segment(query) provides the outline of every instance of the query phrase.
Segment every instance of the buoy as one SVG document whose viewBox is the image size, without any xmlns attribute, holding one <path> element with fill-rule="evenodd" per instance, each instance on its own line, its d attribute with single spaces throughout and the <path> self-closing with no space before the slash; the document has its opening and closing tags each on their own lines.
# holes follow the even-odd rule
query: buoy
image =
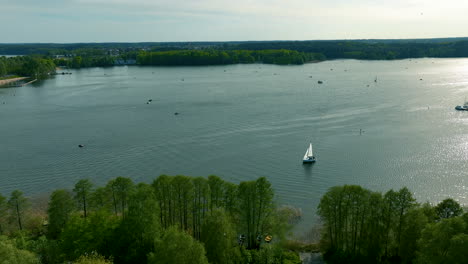
<svg viewBox="0 0 468 264">
<path fill-rule="evenodd" d="M 78 147 L 83 148 L 85 146 L 83 144 L 79 144 Z"/>
</svg>

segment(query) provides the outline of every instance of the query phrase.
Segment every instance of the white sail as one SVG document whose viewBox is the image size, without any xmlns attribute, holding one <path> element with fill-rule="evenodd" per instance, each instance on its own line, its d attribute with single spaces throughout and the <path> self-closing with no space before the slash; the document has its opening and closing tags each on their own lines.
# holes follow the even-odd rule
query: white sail
<svg viewBox="0 0 468 264">
<path fill-rule="evenodd" d="M 313 157 L 312 146 L 311 142 L 310 145 L 308 149 L 308 157 Z"/>
<path fill-rule="evenodd" d="M 308 159 L 313 157 L 312 145 L 311 142 L 308 149 L 307 149 L 303 159 L 305 160 L 309 160 Z"/>
</svg>

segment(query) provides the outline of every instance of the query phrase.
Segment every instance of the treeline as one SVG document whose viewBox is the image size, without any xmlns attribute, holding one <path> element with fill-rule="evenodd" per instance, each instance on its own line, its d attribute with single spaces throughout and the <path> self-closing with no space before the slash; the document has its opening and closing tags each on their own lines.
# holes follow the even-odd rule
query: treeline
<svg viewBox="0 0 468 264">
<path fill-rule="evenodd" d="M 46 216 L 39 215 L 30 209 L 30 201 L 19 191 L 13 191 L 9 199 L 0 196 L 0 232 L 5 236 L 0 236 L 0 255 L 6 263 L 92 263 L 271 263 L 301 263 L 297 254 L 282 248 L 282 244 L 293 223 L 299 216 L 290 207 L 277 207 L 274 201 L 274 193 L 270 183 L 264 178 L 235 184 L 227 182 L 216 176 L 202 177 L 170 176 L 161 175 L 150 184 L 140 183 L 135 185 L 130 178 L 119 177 L 108 182 L 106 186 L 96 187 L 88 180 L 81 180 L 76 183 L 72 191 L 64 190 L 56 190 L 51 194 Z"/>
<path fill-rule="evenodd" d="M 241 50 L 245 49 L 252 50 L 275 49 L 285 49 L 308 53 L 318 53 L 322 54 L 328 59 L 347 59 L 380 60 L 387 60 L 430 57 L 441 58 L 445 58 L 468 57 L 468 41 L 429 42 L 407 41 L 402 40 L 393 42 L 369 41 L 292 41 L 270 42 L 251 42 L 229 45 L 228 48 L 235 50 Z"/>
<path fill-rule="evenodd" d="M 260 63 L 286 65 L 291 64 L 303 64 L 310 61 L 326 59 L 320 54 L 306 53 L 283 49 L 275 50 L 259 50 L 255 51 L 247 50 L 218 50 L 212 49 L 210 50 L 184 50 L 162 51 L 147 52 L 143 51 L 138 54 L 137 59 L 137 63 L 141 65 L 157 65 L 166 66 L 189 65 L 220 65 L 227 64 L 250 63 Z"/>
<path fill-rule="evenodd" d="M 114 66 L 116 58 L 112 56 L 106 55 L 101 55 L 89 56 L 86 55 L 82 56 L 74 56 L 70 58 L 58 58 L 54 59 L 54 63 L 58 66 L 63 67 L 79 69 L 79 68 L 100 67 L 107 67 Z"/>
<path fill-rule="evenodd" d="M 445 39 L 410 39 L 388 40 L 338 40 L 316 41 L 261 41 L 227 42 L 178 42 L 156 43 L 86 43 L 64 44 L 0 44 L 0 54 L 11 54 L 18 55 L 39 54 L 47 56 L 63 55 L 67 57 L 80 56 L 84 57 L 91 56 L 108 56 L 123 55 L 127 53 L 135 53 L 142 50 L 149 51 L 202 50 L 215 50 L 223 52 L 248 50 L 252 51 L 265 50 L 287 50 L 308 53 L 323 54 L 323 58 L 332 59 L 350 58 L 357 59 L 397 59 L 431 57 L 449 58 L 460 57 L 468 57 L 468 38 L 447 38 Z"/>
<path fill-rule="evenodd" d="M 21 76 L 26 76 L 40 79 L 41 78 L 46 78 L 50 74 L 54 72 L 56 66 L 53 60 L 46 58 L 42 56 L 19 56 L 6 58 L 3 55 L 0 59 L 0 77 L 8 75 Z"/>
<path fill-rule="evenodd" d="M 359 186 L 347 185 L 332 188 L 322 197 L 317 211 L 324 223 L 321 245 L 327 263 L 467 263 L 468 257 L 468 213 L 463 214 L 463 210 L 457 202 L 451 199 L 447 199 L 435 206 L 428 204 L 418 204 L 407 188 L 403 188 L 398 191 L 391 190 L 383 194 L 365 189 Z"/>
</svg>

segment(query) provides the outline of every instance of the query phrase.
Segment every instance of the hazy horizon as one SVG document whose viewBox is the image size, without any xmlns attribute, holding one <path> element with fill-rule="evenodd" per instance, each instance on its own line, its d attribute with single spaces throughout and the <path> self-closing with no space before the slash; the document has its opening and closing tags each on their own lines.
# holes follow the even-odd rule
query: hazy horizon
<svg viewBox="0 0 468 264">
<path fill-rule="evenodd" d="M 444 37 L 422 38 L 370 38 L 348 39 L 287 39 L 251 40 L 227 40 L 223 41 L 215 40 L 200 40 L 194 41 L 190 40 L 170 41 L 109 41 L 87 42 L 82 41 L 80 42 L 0 42 L 0 44 L 66 44 L 91 44 L 114 43 L 203 43 L 208 42 L 214 43 L 245 42 L 268 42 L 307 41 L 351 41 L 374 40 L 380 41 L 391 40 L 428 40 L 435 39 L 433 40 L 442 39 L 463 39 L 468 38 L 468 36 L 459 36 L 455 37 Z"/>
<path fill-rule="evenodd" d="M 3 26 L 0 43 L 84 43 L 107 42 L 168 42 L 235 41 L 368 39 L 407 39 L 465 37 L 468 24 L 464 10 L 468 10 L 468 3 L 459 0 L 435 1 L 409 0 L 384 1 L 358 0 L 353 1 L 335 0 L 327 1 L 293 0 L 289 1 L 271 0 L 240 0 L 236 1 L 214 0 L 187 1 L 147 0 L 44 0 L 39 2 L 32 0 L 0 0 L 2 11 L 0 22 Z"/>
</svg>

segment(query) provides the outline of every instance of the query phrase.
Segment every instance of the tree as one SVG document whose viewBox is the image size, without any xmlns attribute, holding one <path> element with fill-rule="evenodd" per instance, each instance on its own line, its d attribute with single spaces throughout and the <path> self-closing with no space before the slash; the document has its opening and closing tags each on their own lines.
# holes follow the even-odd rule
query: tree
<svg viewBox="0 0 468 264">
<path fill-rule="evenodd" d="M 83 209 L 85 219 L 87 216 L 87 205 L 89 196 L 91 192 L 93 186 L 90 180 L 86 179 L 82 179 L 77 182 L 73 190 L 75 194 L 75 198 L 81 206 Z"/>
<path fill-rule="evenodd" d="M 203 223 L 200 241 L 203 243 L 207 252 L 207 257 L 210 263 L 235 263 L 233 251 L 233 243 L 236 238 L 236 234 L 234 230 L 234 227 L 226 213 L 221 209 L 216 209 L 209 214 Z"/>
<path fill-rule="evenodd" d="M 169 227 L 161 238 L 156 240 L 154 248 L 154 252 L 149 254 L 148 261 L 149 264 L 170 264 L 174 263 L 183 264 L 208 264 L 208 261 L 205 255 L 205 250 L 202 244 L 184 232 L 179 230 L 175 227 Z"/>
<path fill-rule="evenodd" d="M 87 218 L 83 218 L 76 214 L 72 215 L 68 221 L 60 236 L 61 244 L 61 248 L 63 252 L 68 258 L 68 260 L 73 260 L 86 253 L 89 253 L 95 251 L 100 254 L 109 256 L 112 248 L 113 235 L 121 219 L 106 211 L 96 211 Z"/>
<path fill-rule="evenodd" d="M 159 204 L 160 212 L 160 220 L 162 228 L 166 228 L 173 225 L 174 221 L 174 208 L 172 184 L 172 177 L 166 175 L 162 175 L 155 179 L 152 184 L 156 198 Z"/>
<path fill-rule="evenodd" d="M 213 209 L 218 208 L 223 205 L 222 204 L 222 200 L 224 191 L 223 190 L 223 185 L 224 183 L 222 179 L 217 176 L 213 175 L 209 175 L 211 176 L 208 176 L 208 183 L 210 187 L 210 201 L 211 199 L 210 207 L 210 211 L 213 211 Z"/>
<path fill-rule="evenodd" d="M 401 238 L 403 227 L 404 229 L 406 215 L 408 211 L 416 205 L 415 199 L 412 196 L 411 192 L 405 187 L 401 189 L 397 192 L 395 208 L 397 211 L 397 217 L 398 219 L 396 232 L 397 240 L 397 245 L 396 252 L 399 252 L 401 242 Z"/>
<path fill-rule="evenodd" d="M 31 252 L 24 250 L 18 249 L 15 245 L 13 241 L 9 241 L 4 238 L 0 237 L 0 263 L 5 264 L 40 264 L 39 259 Z"/>
<path fill-rule="evenodd" d="M 467 224 L 462 217 L 452 217 L 454 218 L 443 219 L 437 223 L 427 225 L 422 232 L 421 238 L 418 242 L 419 249 L 417 255 L 416 263 L 425 263 L 429 264 L 444 263 L 465 263 L 468 258 L 467 250 L 466 249 L 468 245 L 468 237 L 466 233 L 467 228 Z"/>
<path fill-rule="evenodd" d="M 210 193 L 210 188 L 207 179 L 203 177 L 197 177 L 192 179 L 193 184 L 194 188 L 194 194 L 192 208 L 193 215 L 192 216 L 192 227 L 194 239 L 195 238 L 199 240 L 201 235 L 201 228 L 205 218 L 206 214 L 209 209 Z"/>
<path fill-rule="evenodd" d="M 8 202 L 8 207 L 10 211 L 12 218 L 16 220 L 18 224 L 19 229 L 22 230 L 23 228 L 23 224 L 22 222 L 24 214 L 26 209 L 29 205 L 27 198 L 24 197 L 22 192 L 18 190 L 14 190 L 11 194 L 10 198 Z"/>
<path fill-rule="evenodd" d="M 76 56 L 72 58 L 71 67 L 74 68 L 81 68 L 82 66 L 83 60 L 81 56 Z"/>
<path fill-rule="evenodd" d="M 111 191 L 115 215 L 119 211 L 124 218 L 127 207 L 128 199 L 134 187 L 134 185 L 131 179 L 122 177 L 119 177 L 113 180 L 108 183 L 108 187 Z"/>
<path fill-rule="evenodd" d="M 417 241 L 420 239 L 422 231 L 428 223 L 429 221 L 422 208 L 415 209 L 411 209 L 408 213 L 405 221 L 404 227 L 401 238 L 401 242 L 399 252 L 399 256 L 401 256 L 403 263 L 412 263 L 415 259 L 417 247 Z"/>
<path fill-rule="evenodd" d="M 66 224 L 69 218 L 70 214 L 74 211 L 75 205 L 72 195 L 69 191 L 65 190 L 57 190 L 52 193 L 49 203 L 48 214 L 49 223 L 48 226 L 48 237 L 54 239 L 58 238 L 62 230 Z"/>
<path fill-rule="evenodd" d="M 262 236 L 267 232 L 266 225 L 270 219 L 268 219 L 271 215 L 274 209 L 273 198 L 273 191 L 269 182 L 263 177 L 255 181 L 245 182 L 241 182 L 238 189 L 239 208 L 240 216 L 240 223 L 242 232 L 245 232 L 247 240 L 247 245 L 249 249 L 258 248 L 259 246 L 258 236 Z"/>
<path fill-rule="evenodd" d="M 77 264 L 111 264 L 114 262 L 105 259 L 105 257 L 95 253 L 87 255 L 89 254 L 81 256 L 75 261 L 72 263 Z"/>
<path fill-rule="evenodd" d="M 6 198 L 0 194 L 0 230 L 0 236 L 4 231 L 4 227 L 6 223 L 6 217 L 5 217 L 7 214 L 7 207 Z"/>
<path fill-rule="evenodd" d="M 436 213 L 438 219 L 444 219 L 454 217 L 461 215 L 463 211 L 460 205 L 454 200 L 450 198 L 447 198 L 438 204 L 435 208 Z"/>
<path fill-rule="evenodd" d="M 112 254 L 115 258 L 116 262 L 135 263 L 146 263 L 148 254 L 152 251 L 155 239 L 160 237 L 161 229 L 159 219 L 159 211 L 158 204 L 155 198 L 154 190 L 150 185 L 144 184 L 139 184 L 129 198 L 127 215 L 116 230 L 114 236 L 115 245 Z"/>
<path fill-rule="evenodd" d="M 7 72 L 5 64 L 1 59 L 0 61 L 0 77 L 6 75 Z"/>
</svg>

